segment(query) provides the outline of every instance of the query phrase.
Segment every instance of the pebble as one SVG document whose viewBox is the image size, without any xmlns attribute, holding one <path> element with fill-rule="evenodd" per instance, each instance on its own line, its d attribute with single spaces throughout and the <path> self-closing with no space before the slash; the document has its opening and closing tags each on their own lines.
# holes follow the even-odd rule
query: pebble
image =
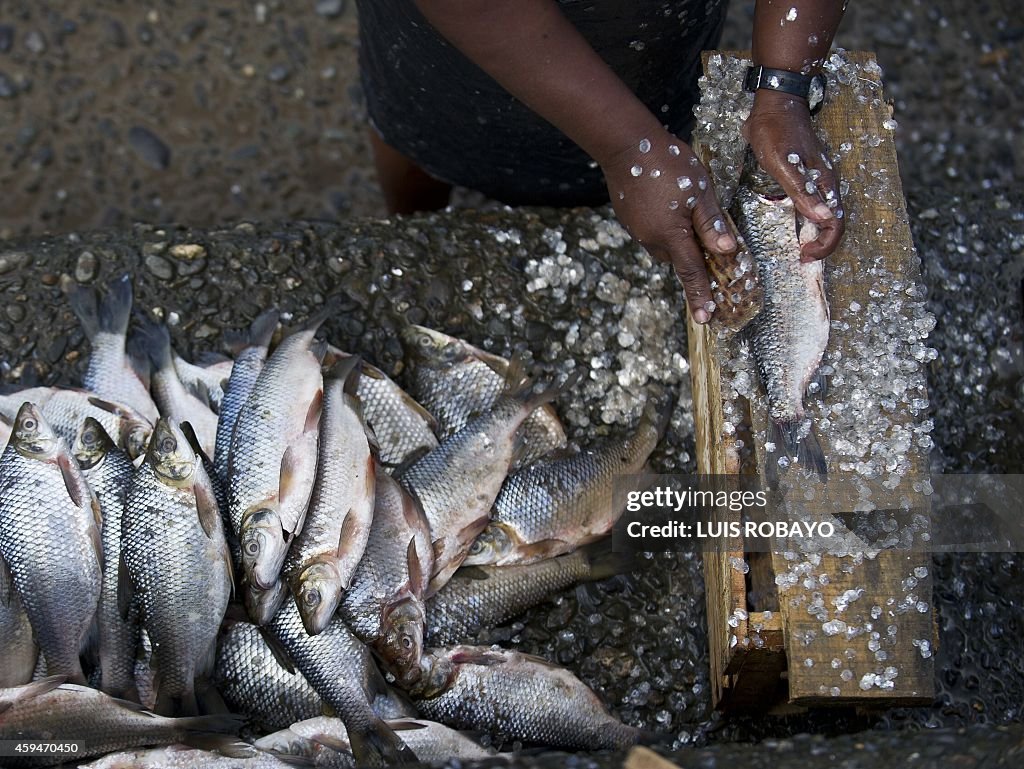
<svg viewBox="0 0 1024 769">
<path fill-rule="evenodd" d="M 176 244 L 169 249 L 169 254 L 176 258 L 186 260 L 192 260 L 205 257 L 206 253 L 206 249 L 202 245 L 196 244 Z"/>
<path fill-rule="evenodd" d="M 0 98 L 9 99 L 17 95 L 17 89 L 14 82 L 4 73 L 0 71 Z"/>
<path fill-rule="evenodd" d="M 25 37 L 25 47 L 32 53 L 38 55 L 46 51 L 47 45 L 45 38 L 40 32 L 33 30 Z"/>
<path fill-rule="evenodd" d="M 95 255 L 89 251 L 83 251 L 79 256 L 76 263 L 75 274 L 75 279 L 80 283 L 85 283 L 89 282 L 95 277 L 98 265 L 98 261 Z"/>
<path fill-rule="evenodd" d="M 317 0 L 315 7 L 316 13 L 327 18 L 336 18 L 342 14 L 346 5 L 346 0 Z"/>
<path fill-rule="evenodd" d="M 15 32 L 13 27 L 9 25 L 0 25 L 0 53 L 8 53 L 12 48 L 15 35 Z"/>
<path fill-rule="evenodd" d="M 0 254 L 0 275 L 19 269 L 27 264 L 30 260 L 29 254 L 22 252 L 7 252 Z"/>
<path fill-rule="evenodd" d="M 128 143 L 142 161 L 147 165 L 156 170 L 164 170 L 169 166 L 171 154 L 170 149 L 159 137 L 149 130 L 141 126 L 133 126 L 128 133 Z"/>
<path fill-rule="evenodd" d="M 8 317 L 13 322 L 18 323 L 25 319 L 26 313 L 24 306 L 19 303 L 11 303 L 6 305 L 5 310 Z"/>
<path fill-rule="evenodd" d="M 275 65 L 267 72 L 267 77 L 271 82 L 280 83 L 286 81 L 289 77 L 291 73 L 289 68 L 285 65 Z"/>
<path fill-rule="evenodd" d="M 171 280 L 174 276 L 174 268 L 171 262 L 161 256 L 151 255 L 145 258 L 146 267 L 153 275 L 162 280 Z"/>
</svg>

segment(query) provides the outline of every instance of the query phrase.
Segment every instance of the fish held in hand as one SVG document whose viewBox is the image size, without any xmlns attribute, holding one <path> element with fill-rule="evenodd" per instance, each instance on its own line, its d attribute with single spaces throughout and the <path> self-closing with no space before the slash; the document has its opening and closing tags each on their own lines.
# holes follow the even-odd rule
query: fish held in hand
<svg viewBox="0 0 1024 769">
<path fill-rule="evenodd" d="M 801 244 L 817 237 L 817 227 L 799 214 L 778 183 L 759 167 L 752 152 L 748 150 L 740 183 L 733 201 L 733 218 L 755 261 L 764 293 L 764 307 L 750 327 L 754 357 L 767 395 L 769 426 L 768 442 L 775 444 L 775 451 L 766 463 L 766 473 L 770 481 L 777 477 L 779 458 L 784 456 L 823 476 L 827 473 L 826 460 L 814 433 L 805 417 L 804 396 L 820 365 L 829 337 L 830 315 L 825 293 L 823 261 L 801 262 Z"/>
<path fill-rule="evenodd" d="M 102 548 L 100 534 L 101 520 L 100 505 L 62 439 L 50 428 L 35 405 L 26 402 L 19 410 L 8 445 L 0 457 L 0 601 L 9 605 L 11 593 L 16 592 L 32 626 L 35 638 L 45 660 L 47 675 L 62 675 L 75 682 L 85 683 L 78 655 L 92 626 L 101 590 Z"/>
</svg>

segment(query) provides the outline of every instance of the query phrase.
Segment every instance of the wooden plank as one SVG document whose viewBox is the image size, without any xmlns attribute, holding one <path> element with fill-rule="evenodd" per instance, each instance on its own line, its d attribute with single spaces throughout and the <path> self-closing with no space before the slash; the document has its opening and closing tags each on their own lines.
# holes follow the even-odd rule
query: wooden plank
<svg viewBox="0 0 1024 769">
<path fill-rule="evenodd" d="M 814 585 L 783 586 L 778 595 L 777 629 L 766 635 L 752 633 L 753 617 L 733 628 L 728 626 L 737 609 L 748 612 L 746 584 L 736 580 L 735 559 L 742 556 L 742 543 L 734 543 L 726 553 L 707 554 L 705 564 L 714 701 L 719 706 L 761 701 L 764 707 L 776 693 L 784 669 L 790 703 L 803 705 L 844 704 L 878 701 L 887 704 L 930 701 L 934 694 L 933 659 L 920 651 L 922 639 L 935 639 L 929 555 L 887 550 L 858 562 L 825 554 L 808 577 Z M 890 130 L 882 123 L 892 117 L 884 104 L 877 68 L 868 68 L 861 79 L 875 94 L 875 99 L 859 101 L 853 88 L 839 88 L 815 119 L 832 147 L 844 146 L 841 175 L 850 185 L 843 202 L 848 215 L 845 243 L 869 243 L 887 270 L 910 283 L 920 283 L 920 273 L 910 233 Z M 714 331 L 688 321 L 699 471 L 709 473 L 738 473 L 739 462 L 734 435 L 723 432 L 722 385 Z M 872 280 L 857 264 L 864 256 L 856 249 L 843 246 L 827 261 L 827 290 L 831 307 L 846 308 L 853 302 L 868 306 Z M 862 329 L 852 322 L 847 328 L 833 326 L 829 349 L 850 350 Z M 765 558 L 750 560 L 770 575 L 788 572 L 790 565 L 780 550 Z M 844 622 L 848 632 L 825 633 L 820 612 L 808 613 L 812 601 L 824 602 L 829 618 Z M 750 416 L 753 434 L 763 436 L 766 420 L 763 402 L 753 403 Z M 912 449 L 910 474 L 927 474 L 926 452 Z M 917 418 L 906 409 L 890 415 L 895 422 L 910 426 Z M 869 53 L 848 53 L 848 59 L 862 66 L 874 58 Z M 755 441 L 758 471 L 764 473 L 763 438 Z M 834 454 L 827 435 L 818 435 L 827 458 Z M 872 497 L 881 508 L 897 500 Z M 889 137 L 877 142 L 862 141 L 865 136 Z M 839 272 L 844 279 L 828 281 L 828 274 Z M 907 598 L 917 596 L 920 600 L 908 609 Z M 830 460 L 830 473 L 839 469 Z"/>
</svg>

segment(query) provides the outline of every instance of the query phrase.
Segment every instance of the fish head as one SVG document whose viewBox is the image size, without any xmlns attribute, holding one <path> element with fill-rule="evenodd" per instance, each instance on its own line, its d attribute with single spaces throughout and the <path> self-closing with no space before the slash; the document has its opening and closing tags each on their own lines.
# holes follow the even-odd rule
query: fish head
<svg viewBox="0 0 1024 769">
<path fill-rule="evenodd" d="M 79 465 L 84 471 L 97 466 L 115 445 L 101 424 L 92 417 L 87 417 L 84 421 L 76 436 L 72 452 Z"/>
<path fill-rule="evenodd" d="M 314 562 L 302 570 L 299 575 L 297 588 L 294 592 L 298 609 L 307 633 L 312 636 L 321 633 L 329 624 L 340 602 L 343 587 L 341 577 L 334 565 L 328 562 Z"/>
<path fill-rule="evenodd" d="M 402 337 L 408 348 L 409 355 L 423 363 L 438 366 L 443 368 L 466 357 L 467 353 L 461 341 L 442 333 L 419 325 L 409 325 L 402 330 Z"/>
<path fill-rule="evenodd" d="M 146 420 L 130 420 L 122 427 L 122 443 L 126 452 L 132 461 L 145 454 L 152 435 L 152 427 Z"/>
<path fill-rule="evenodd" d="M 167 418 L 161 418 L 154 428 L 147 450 L 146 458 L 159 480 L 167 485 L 180 488 L 191 485 L 195 473 L 197 458 L 180 429 Z"/>
<path fill-rule="evenodd" d="M 454 683 L 458 675 L 458 666 L 442 650 L 436 649 L 431 652 L 425 654 L 420 658 L 419 665 L 420 675 L 414 686 L 410 688 L 410 693 L 419 698 L 428 699 L 438 696 L 448 690 Z"/>
<path fill-rule="evenodd" d="M 514 543 L 514 537 L 505 524 L 492 521 L 477 537 L 470 546 L 468 555 L 463 565 L 485 565 L 497 563 L 513 549 Z"/>
<path fill-rule="evenodd" d="M 35 459 L 45 459 L 54 455 L 60 446 L 59 438 L 42 416 L 38 407 L 30 402 L 25 402 L 19 410 L 15 419 L 10 441 L 17 451 L 24 456 Z"/>
<path fill-rule="evenodd" d="M 788 201 L 789 199 L 782 187 L 759 163 L 752 149 L 748 147 L 743 163 L 739 184 L 740 188 L 748 190 L 765 202 L 773 202 Z"/>
<path fill-rule="evenodd" d="M 246 611 L 253 624 L 260 626 L 268 624 L 277 614 L 287 596 L 287 589 L 284 581 L 279 581 L 268 590 L 261 589 L 257 586 L 246 583 L 244 587 L 244 594 L 243 598 Z"/>
<path fill-rule="evenodd" d="M 240 530 L 240 541 L 243 570 L 249 580 L 261 588 L 268 589 L 276 583 L 290 542 L 286 537 L 277 511 L 271 507 L 263 506 L 249 510 L 243 515 Z"/>
<path fill-rule="evenodd" d="M 383 619 L 383 634 L 378 646 L 381 657 L 403 686 L 413 683 L 421 677 L 422 673 L 419 663 L 423 655 L 424 617 L 423 607 L 417 599 L 408 598 L 403 600 L 389 610 Z"/>
</svg>

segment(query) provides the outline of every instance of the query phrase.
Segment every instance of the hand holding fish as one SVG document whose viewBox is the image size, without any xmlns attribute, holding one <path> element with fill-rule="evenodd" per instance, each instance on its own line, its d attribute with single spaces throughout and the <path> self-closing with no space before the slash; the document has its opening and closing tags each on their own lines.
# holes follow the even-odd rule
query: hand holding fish
<svg viewBox="0 0 1024 769">
<path fill-rule="evenodd" d="M 838 176 L 821 142 L 813 129 L 807 102 L 784 93 L 762 90 L 757 92 L 751 113 L 743 128 L 744 135 L 754 151 L 759 165 L 775 179 L 792 200 L 799 213 L 817 225 L 818 237 L 803 244 L 801 251 L 801 261 L 808 262 L 822 259 L 835 252 L 845 228 Z"/>
<path fill-rule="evenodd" d="M 684 289 L 688 305 L 695 322 L 706 323 L 714 309 L 701 243 L 708 252 L 725 256 L 734 252 L 737 244 L 727 225 L 707 172 L 688 145 L 660 128 L 648 138 L 643 138 L 602 164 L 615 213 L 634 239 L 658 260 L 671 264 Z"/>
</svg>

